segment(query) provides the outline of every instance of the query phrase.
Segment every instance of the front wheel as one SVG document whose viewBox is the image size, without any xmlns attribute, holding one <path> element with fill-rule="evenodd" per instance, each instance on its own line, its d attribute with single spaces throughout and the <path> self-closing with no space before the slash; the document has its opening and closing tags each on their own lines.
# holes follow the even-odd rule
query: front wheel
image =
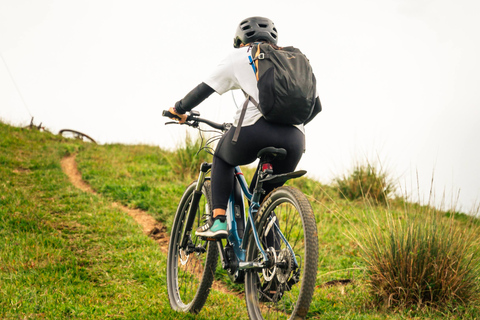
<svg viewBox="0 0 480 320">
<path fill-rule="evenodd" d="M 210 215 L 211 205 L 211 200 L 210 181 L 205 181 L 202 190 L 202 195 L 198 206 L 190 240 L 185 248 L 180 247 L 181 238 L 184 232 L 188 211 L 194 195 L 197 184 L 196 182 L 192 183 L 185 191 L 179 203 L 172 228 L 168 252 L 167 265 L 167 285 L 170 304 L 173 310 L 184 312 L 198 313 L 204 305 L 210 290 L 214 277 L 218 256 L 218 250 L 215 242 L 203 241 L 195 236 L 195 229 L 204 223 L 207 215 Z"/>
<path fill-rule="evenodd" d="M 304 319 L 308 312 L 314 290 L 318 263 L 318 244 L 316 224 L 312 208 L 305 195 L 297 189 L 290 187 L 282 187 L 275 190 L 266 198 L 258 212 L 255 222 L 262 248 L 267 254 L 270 264 L 261 270 L 247 271 L 245 278 L 245 293 L 248 312 L 250 319 Z M 247 261 L 263 262 L 263 258 L 256 245 L 253 235 L 250 235 L 247 251 Z"/>
</svg>

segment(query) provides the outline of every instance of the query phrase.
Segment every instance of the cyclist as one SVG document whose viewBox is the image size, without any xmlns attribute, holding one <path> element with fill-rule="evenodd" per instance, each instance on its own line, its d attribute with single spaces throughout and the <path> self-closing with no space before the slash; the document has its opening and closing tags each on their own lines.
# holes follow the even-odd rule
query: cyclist
<svg viewBox="0 0 480 320">
<path fill-rule="evenodd" d="M 274 175 L 294 171 L 305 150 L 304 125 L 282 125 L 266 121 L 256 106 L 249 100 L 246 112 L 236 144 L 232 144 L 232 138 L 240 116 L 241 108 L 238 109 L 234 119 L 233 127 L 224 134 L 217 145 L 213 158 L 211 173 L 211 180 L 213 211 L 213 219 L 208 219 L 205 225 L 200 227 L 196 231 L 196 235 L 215 239 L 227 237 L 226 211 L 228 199 L 234 185 L 234 167 L 251 163 L 255 161 L 258 152 L 263 148 L 272 146 L 286 149 L 287 155 L 284 159 L 272 161 Z M 214 92 L 222 94 L 230 90 L 239 89 L 259 102 L 259 92 L 257 86 L 257 81 L 249 60 L 251 54 L 249 44 L 259 42 L 264 42 L 276 47 L 278 35 L 274 24 L 270 19 L 262 17 L 252 17 L 242 20 L 238 27 L 234 39 L 234 49 L 214 70 L 211 75 L 179 101 L 168 111 L 180 117 L 179 123 L 185 122 L 187 117 L 184 112 L 190 111 Z M 321 104 L 317 95 L 314 110 L 311 117 L 304 123 L 309 122 L 321 109 Z M 264 189 L 266 194 L 282 184 L 272 184 L 264 183 Z M 254 188 L 255 176 L 250 187 Z"/>
</svg>

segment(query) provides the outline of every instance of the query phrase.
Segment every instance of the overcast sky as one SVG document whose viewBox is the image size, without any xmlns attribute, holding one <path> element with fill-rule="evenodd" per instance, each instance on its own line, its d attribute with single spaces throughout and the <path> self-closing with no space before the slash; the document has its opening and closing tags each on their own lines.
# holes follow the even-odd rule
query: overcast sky
<svg viewBox="0 0 480 320">
<path fill-rule="evenodd" d="M 313 65 L 324 110 L 307 128 L 307 152 L 299 165 L 313 177 L 328 184 L 360 160 L 378 161 L 398 180 L 400 187 L 415 198 L 419 194 L 423 203 L 428 200 L 433 175 L 436 205 L 444 199 L 449 207 L 459 194 L 457 209 L 469 213 L 480 200 L 480 40 L 480 0 L 412 0 L 258 1 L 253 4 L 219 1 L 203 1 L 11 0 L 0 0 L 0 119 L 15 125 L 28 125 L 32 116 L 54 133 L 64 128 L 82 131 L 102 143 L 146 143 L 171 148 L 178 144 L 186 128 L 163 125 L 161 111 L 171 106 L 205 78 L 213 67 L 231 50 L 236 27 L 243 18 L 256 15 L 268 17 L 274 21 L 279 33 L 279 44 L 299 47 L 307 56 Z M 241 105 L 242 95 L 236 92 L 212 96 L 197 109 L 205 116 L 218 121 L 231 121 L 236 107 L 233 98 Z"/>
</svg>

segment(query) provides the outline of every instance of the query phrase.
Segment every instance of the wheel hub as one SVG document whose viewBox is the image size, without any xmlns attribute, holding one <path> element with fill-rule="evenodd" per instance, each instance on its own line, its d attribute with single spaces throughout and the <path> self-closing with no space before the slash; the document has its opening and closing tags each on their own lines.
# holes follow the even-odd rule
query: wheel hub
<svg viewBox="0 0 480 320">
<path fill-rule="evenodd" d="M 280 283 L 285 283 L 289 278 L 293 270 L 294 263 L 294 259 L 290 251 L 286 248 L 285 248 L 280 251 L 277 261 L 279 267 L 276 268 L 276 274 L 277 278 Z"/>
</svg>

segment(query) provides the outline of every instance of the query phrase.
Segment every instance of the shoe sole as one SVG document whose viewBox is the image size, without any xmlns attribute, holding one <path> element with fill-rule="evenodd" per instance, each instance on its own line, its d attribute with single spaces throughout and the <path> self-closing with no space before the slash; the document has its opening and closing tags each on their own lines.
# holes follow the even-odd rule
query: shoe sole
<svg viewBox="0 0 480 320">
<path fill-rule="evenodd" d="M 229 233 L 225 230 L 226 231 L 219 231 L 215 233 L 211 232 L 206 232 L 201 234 L 197 233 L 196 236 L 201 238 L 205 238 L 207 240 L 211 240 L 211 239 L 215 240 L 220 239 L 227 238 L 228 234 Z"/>
</svg>

